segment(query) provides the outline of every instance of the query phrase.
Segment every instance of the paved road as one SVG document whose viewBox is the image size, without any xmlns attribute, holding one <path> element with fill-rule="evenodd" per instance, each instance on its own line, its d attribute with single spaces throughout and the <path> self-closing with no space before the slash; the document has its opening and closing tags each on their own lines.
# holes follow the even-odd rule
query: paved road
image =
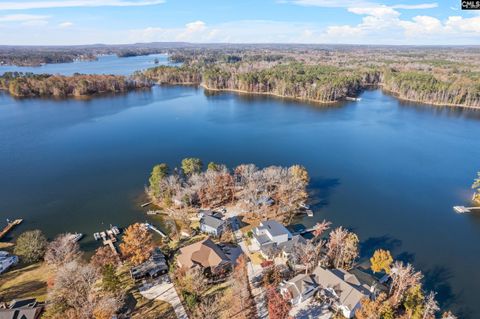
<svg viewBox="0 0 480 319">
<path fill-rule="evenodd" d="M 152 300 L 154 299 L 164 301 L 170 303 L 172 306 L 178 319 L 188 319 L 188 317 L 174 286 L 173 283 L 166 283 L 159 279 L 158 283 L 147 289 L 143 290 L 141 288 L 140 293 L 146 298 Z"/>
</svg>

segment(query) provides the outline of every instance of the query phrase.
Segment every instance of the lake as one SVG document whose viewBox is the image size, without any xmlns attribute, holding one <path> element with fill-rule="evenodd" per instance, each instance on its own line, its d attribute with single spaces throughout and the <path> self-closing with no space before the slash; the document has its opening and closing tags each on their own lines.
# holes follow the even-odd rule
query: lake
<svg viewBox="0 0 480 319">
<path fill-rule="evenodd" d="M 140 207 L 144 186 L 153 165 L 160 162 L 175 166 L 185 157 L 199 157 L 206 163 L 212 161 L 224 163 L 231 167 L 243 163 L 254 163 L 259 166 L 301 164 L 307 168 L 312 178 L 310 188 L 315 216 L 301 220 L 308 227 L 323 219 L 331 220 L 335 226 L 344 225 L 360 235 L 362 256 L 369 257 L 377 247 L 390 249 L 397 258 L 411 262 L 425 274 L 425 288 L 436 290 L 442 306 L 453 309 L 463 318 L 480 318 L 478 294 L 480 255 L 480 216 L 455 214 L 451 207 L 468 204 L 472 193 L 470 186 L 479 168 L 480 112 L 402 103 L 378 90 L 364 92 L 359 102 L 349 102 L 334 106 L 321 106 L 261 96 L 238 95 L 229 93 L 211 95 L 193 87 L 155 87 L 151 90 L 84 100 L 15 99 L 0 92 L 0 219 L 22 217 L 26 221 L 13 232 L 14 236 L 27 229 L 41 228 L 50 238 L 61 232 L 81 232 L 88 235 L 81 243 L 84 250 L 96 247 L 92 234 L 111 224 L 121 226 L 148 219 Z"/>
<path fill-rule="evenodd" d="M 52 74 L 73 75 L 74 73 L 95 74 L 108 74 L 129 75 L 138 70 L 150 68 L 155 66 L 155 59 L 158 59 L 158 65 L 162 65 L 169 64 L 167 55 L 163 54 L 156 54 L 152 55 L 138 56 L 120 58 L 115 55 L 107 55 L 99 56 L 96 61 L 76 61 L 72 63 L 66 63 L 46 64 L 39 66 L 31 67 L 4 65 L 0 65 L 0 75 L 6 72 L 29 72 L 39 74 L 45 73 Z"/>
</svg>

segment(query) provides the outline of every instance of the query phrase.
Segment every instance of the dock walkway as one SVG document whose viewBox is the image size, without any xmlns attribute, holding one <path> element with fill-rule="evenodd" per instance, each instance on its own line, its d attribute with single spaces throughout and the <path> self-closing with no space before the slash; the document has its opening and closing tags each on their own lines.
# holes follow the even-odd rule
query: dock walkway
<svg viewBox="0 0 480 319">
<path fill-rule="evenodd" d="M 474 210 L 479 210 L 480 212 L 480 207 L 472 207 L 458 206 L 454 206 L 453 208 L 456 212 L 460 214 L 463 213 L 470 213 Z"/>
<path fill-rule="evenodd" d="M 6 227 L 0 232 L 0 239 L 1 239 L 17 225 L 21 224 L 23 221 L 23 219 L 17 219 L 13 221 L 8 223 Z"/>
</svg>

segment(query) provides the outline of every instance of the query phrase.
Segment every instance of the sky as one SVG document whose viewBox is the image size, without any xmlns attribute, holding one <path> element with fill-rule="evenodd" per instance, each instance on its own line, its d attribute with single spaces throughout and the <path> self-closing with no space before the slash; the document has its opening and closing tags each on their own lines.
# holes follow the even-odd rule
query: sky
<svg viewBox="0 0 480 319">
<path fill-rule="evenodd" d="M 165 41 L 176 41 L 202 43 L 303 43 L 326 44 L 387 44 L 410 45 L 463 45 L 480 44 L 480 11 L 464 11 L 460 9 L 461 0 L 439 0 L 435 1 L 409 0 L 5 0 L 0 0 L 0 45 L 39 45 L 108 44 L 120 44 Z"/>
</svg>

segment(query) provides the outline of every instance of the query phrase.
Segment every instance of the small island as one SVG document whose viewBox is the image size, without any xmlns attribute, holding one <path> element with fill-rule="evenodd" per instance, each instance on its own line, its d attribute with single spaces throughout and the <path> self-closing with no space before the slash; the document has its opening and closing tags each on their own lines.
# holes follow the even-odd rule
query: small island
<svg viewBox="0 0 480 319">
<path fill-rule="evenodd" d="M 8 91 L 13 97 L 78 97 L 109 93 L 122 93 L 137 89 L 150 88 L 151 84 L 147 81 L 142 81 L 123 76 L 113 75 L 91 75 L 75 74 L 71 76 L 10 72 L 5 72 L 0 78 L 0 89 Z"/>
</svg>

